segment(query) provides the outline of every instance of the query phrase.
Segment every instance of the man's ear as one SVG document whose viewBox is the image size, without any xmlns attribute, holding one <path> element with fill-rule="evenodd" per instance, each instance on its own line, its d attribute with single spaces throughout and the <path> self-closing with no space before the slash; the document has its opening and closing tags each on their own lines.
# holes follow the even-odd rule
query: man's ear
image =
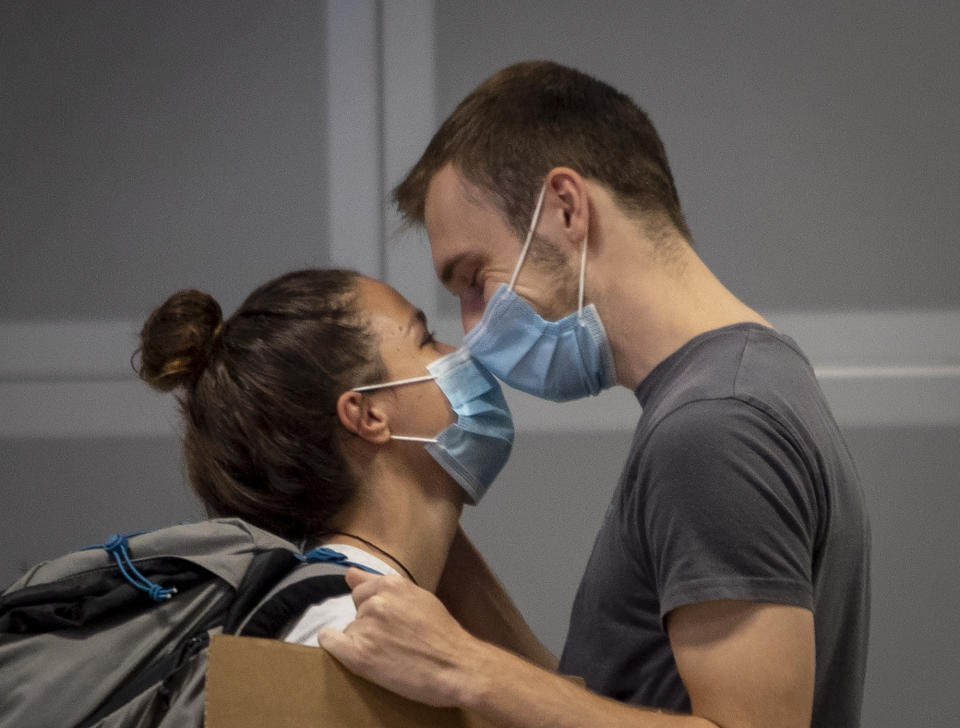
<svg viewBox="0 0 960 728">
<path fill-rule="evenodd" d="M 589 229 L 590 209 L 586 180 L 575 170 L 565 167 L 554 167 L 546 176 L 547 194 L 543 216 L 547 216 L 548 212 L 555 231 L 560 233 L 578 250 Z"/>
<path fill-rule="evenodd" d="M 386 412 L 375 404 L 374 398 L 367 396 L 360 392 L 348 391 L 341 394 L 337 401 L 337 414 L 341 423 L 347 430 L 369 442 L 379 444 L 384 444 L 390 440 L 390 428 Z"/>
</svg>

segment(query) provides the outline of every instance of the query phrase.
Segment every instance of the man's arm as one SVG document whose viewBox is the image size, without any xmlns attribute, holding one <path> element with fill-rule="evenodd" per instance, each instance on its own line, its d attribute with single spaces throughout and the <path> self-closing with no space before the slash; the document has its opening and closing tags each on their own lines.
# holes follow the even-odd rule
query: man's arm
<svg viewBox="0 0 960 728">
<path fill-rule="evenodd" d="M 814 678 L 812 614 L 800 608 L 742 602 L 711 602 L 676 609 L 669 617 L 668 627 L 681 674 L 688 689 L 695 716 L 670 715 L 623 704 L 597 695 L 493 645 L 474 638 L 456 622 L 433 595 L 397 577 L 379 577 L 352 569 L 347 576 L 358 608 L 357 619 L 342 633 L 325 629 L 320 634 L 319 643 L 352 671 L 410 699 L 438 706 L 454 706 L 472 710 L 502 725 L 520 728 L 687 727 L 760 728 L 809 726 Z"/>
<path fill-rule="evenodd" d="M 667 628 L 678 671 L 690 696 L 693 713 L 708 717 L 720 726 L 776 726 L 786 728 L 809 726 L 812 713 L 815 672 L 815 646 L 813 613 L 802 607 L 741 601 L 711 601 L 677 608 L 668 615 Z"/>
<path fill-rule="evenodd" d="M 557 659 L 538 639 L 528 625 L 499 580 L 460 527 L 455 537 L 436 594 L 453 617 L 475 637 L 506 649 L 546 669 L 557 670 Z"/>
</svg>

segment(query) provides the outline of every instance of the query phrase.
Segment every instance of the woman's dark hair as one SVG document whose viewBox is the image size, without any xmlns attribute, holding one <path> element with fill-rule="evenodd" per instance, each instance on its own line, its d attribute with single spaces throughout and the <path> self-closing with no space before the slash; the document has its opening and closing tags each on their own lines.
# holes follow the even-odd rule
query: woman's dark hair
<svg viewBox="0 0 960 728">
<path fill-rule="evenodd" d="M 327 520 L 350 500 L 355 487 L 340 449 L 340 429 L 336 411 L 337 398 L 346 389 L 386 377 L 375 336 L 369 332 L 356 305 L 359 274 L 342 270 L 305 270 L 286 274 L 256 289 L 227 321 L 223 321 L 220 305 L 208 294 L 193 290 L 178 291 L 150 315 L 142 330 L 137 369 L 139 376 L 159 391 L 182 390 L 179 400 L 185 421 L 184 448 L 189 480 L 211 516 L 235 516 L 295 541 L 323 532 Z"/>
</svg>

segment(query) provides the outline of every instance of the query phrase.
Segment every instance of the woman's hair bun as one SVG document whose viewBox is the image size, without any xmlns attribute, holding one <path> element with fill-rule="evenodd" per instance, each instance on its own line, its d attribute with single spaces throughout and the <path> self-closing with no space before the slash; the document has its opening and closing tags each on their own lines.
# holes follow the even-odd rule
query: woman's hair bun
<svg viewBox="0 0 960 728">
<path fill-rule="evenodd" d="M 133 365 L 141 378 L 157 390 L 166 391 L 193 383 L 203 370 L 223 322 L 222 311 L 215 299 L 207 293 L 194 290 L 183 290 L 173 295 L 150 315 L 140 332 L 139 362 Z"/>
</svg>

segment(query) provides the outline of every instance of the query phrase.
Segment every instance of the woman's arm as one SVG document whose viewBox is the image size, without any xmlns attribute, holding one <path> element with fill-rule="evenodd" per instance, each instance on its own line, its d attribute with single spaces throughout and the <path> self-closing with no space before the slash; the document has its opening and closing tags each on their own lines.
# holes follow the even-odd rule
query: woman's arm
<svg viewBox="0 0 960 728">
<path fill-rule="evenodd" d="M 536 637 L 498 579 L 460 526 L 452 544 L 448 558 L 437 589 L 437 596 L 460 624 L 476 637 L 504 648 L 548 670 L 557 670 L 557 659 Z"/>
</svg>

